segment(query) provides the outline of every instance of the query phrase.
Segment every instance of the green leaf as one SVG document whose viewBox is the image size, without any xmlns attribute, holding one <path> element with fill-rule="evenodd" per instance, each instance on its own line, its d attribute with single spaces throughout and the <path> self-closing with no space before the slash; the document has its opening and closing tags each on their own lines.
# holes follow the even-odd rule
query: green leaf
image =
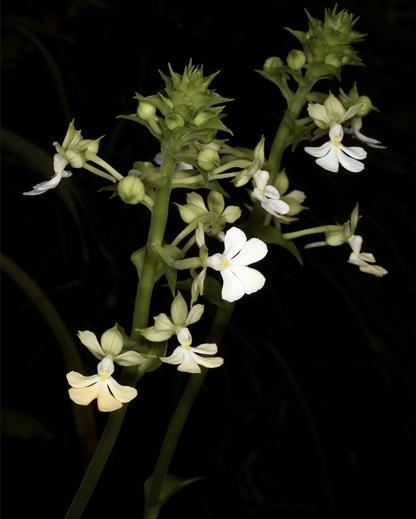
<svg viewBox="0 0 416 519">
<path fill-rule="evenodd" d="M 258 238 L 267 243 L 271 243 L 279 245 L 285 248 L 295 256 L 303 266 L 302 258 L 295 244 L 291 241 L 285 240 L 282 235 L 281 231 L 275 227 L 267 226 L 259 226 L 254 230 L 253 236 Z"/>
<path fill-rule="evenodd" d="M 167 244 L 162 246 L 155 244 L 150 247 L 155 256 L 162 264 L 164 269 L 165 275 L 174 298 L 176 294 L 176 288 L 177 270 L 174 266 L 176 262 L 184 257 L 184 253 L 178 248 L 172 245 Z"/>
<path fill-rule="evenodd" d="M 155 517 L 154 513 L 162 507 L 167 501 L 171 497 L 177 492 L 200 480 L 204 479 L 204 477 L 188 478 L 181 478 L 177 476 L 167 473 L 165 477 L 160 492 L 159 502 L 151 507 L 146 507 L 150 511 L 150 516 Z M 148 500 L 152 483 L 153 476 L 149 477 L 144 484 L 144 493 L 146 501 Z"/>
<path fill-rule="evenodd" d="M 142 272 L 144 261 L 146 250 L 146 246 L 145 246 L 131 254 L 131 260 L 136 267 L 137 269 L 139 279 L 140 277 Z"/>
</svg>

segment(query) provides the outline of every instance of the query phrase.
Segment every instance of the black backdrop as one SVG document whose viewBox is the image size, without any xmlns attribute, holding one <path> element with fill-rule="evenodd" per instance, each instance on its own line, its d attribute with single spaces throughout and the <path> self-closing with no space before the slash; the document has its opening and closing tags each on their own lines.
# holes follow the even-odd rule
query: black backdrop
<svg viewBox="0 0 416 519">
<path fill-rule="evenodd" d="M 304 258 L 303 268 L 286 251 L 273 247 L 260 267 L 269 282 L 261 292 L 240 300 L 220 351 L 227 363 L 209 374 L 184 430 L 170 471 L 184 477 L 207 475 L 206 479 L 175 496 L 160 517 L 287 517 L 358 516 L 386 511 L 404 518 L 414 509 L 415 452 L 414 245 L 414 96 L 410 78 L 416 13 L 410 2 L 369 1 L 364 5 L 356 0 L 340 5 L 361 16 L 355 28 L 368 37 L 356 46 L 367 68 L 344 68 L 342 86 L 347 91 L 356 79 L 361 94 L 367 94 L 381 111 L 367 116 L 363 133 L 381 140 L 388 150 L 368 150 L 365 170 L 357 175 L 343 171 L 336 175 L 319 168 L 299 147 L 293 157 L 288 151 L 283 159 L 291 178 L 291 188 L 305 190 L 310 211 L 301 214 L 306 226 L 345 221 L 358 199 L 363 217 L 358 230 L 366 247 L 390 273 L 383 279 L 374 278 L 346 263 L 347 248 L 302 250 L 306 240 L 298 243 Z M 188 61 L 204 64 L 205 75 L 222 70 L 212 85 L 223 96 L 235 99 L 227 105 L 225 123 L 235 132 L 229 143 L 253 148 L 264 133 L 269 146 L 285 107 L 275 86 L 254 72 L 270 55 L 284 56 L 299 44 L 283 27 L 307 30 L 303 6 L 315 17 L 323 17 L 323 7 L 313 2 L 257 2 L 251 7 L 231 3 L 155 2 L 27 1 L 3 3 L 2 61 L 3 83 L 2 126 L 53 155 L 52 141 L 61 141 L 73 116 L 86 139 L 104 135 L 99 154 L 124 172 L 137 160 L 152 160 L 159 149 L 142 127 L 114 117 L 135 111 L 134 91 L 149 96 L 164 87 L 157 70 L 167 73 L 167 62 L 180 74 Z M 129 330 L 136 287 L 135 270 L 128 257 L 145 243 L 148 221 L 147 212 L 97 192 L 106 182 L 78 169 L 72 178 L 82 233 L 56 191 L 30 199 L 20 194 L 42 179 L 23 163 L 8 139 L 4 138 L 2 173 L 2 250 L 38 282 L 65 320 L 71 334 L 88 328 L 98 335 L 117 321 Z M 3 278 L 2 405 L 37 418 L 52 434 L 45 439 L 25 439 L 3 435 L 3 507 L 19 518 L 35 511 L 46 518 L 63 517 L 82 477 L 83 460 L 68 400 L 65 365 L 53 335 L 28 299 L 5 274 Z M 150 475 L 173 407 L 171 396 L 178 398 L 187 378 L 166 365 L 140 382 L 138 398 L 132 402 L 116 447 L 83 517 L 91 518 L 120 509 L 119 516 L 142 515 L 142 482 Z M 154 302 L 153 315 L 166 310 L 171 296 L 161 288 Z M 96 364 L 79 345 L 92 374 Z M 98 434 L 102 431 L 107 416 L 97 414 Z M 203 340 L 206 329 L 194 332 Z M 184 202 L 185 190 L 176 195 Z"/>
</svg>

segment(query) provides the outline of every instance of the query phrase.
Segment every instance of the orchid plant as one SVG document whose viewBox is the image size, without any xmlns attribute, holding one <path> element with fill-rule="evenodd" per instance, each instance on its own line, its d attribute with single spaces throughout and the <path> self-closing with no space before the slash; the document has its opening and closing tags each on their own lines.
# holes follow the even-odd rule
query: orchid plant
<svg viewBox="0 0 416 519">
<path fill-rule="evenodd" d="M 355 234 L 360 219 L 358 203 L 346 223 L 304 229 L 298 216 L 304 209 L 305 192 L 297 190 L 289 191 L 289 175 L 281 166 L 282 154 L 289 145 L 294 150 L 305 141 L 313 141 L 326 135 L 330 139 L 319 147 L 305 146 L 304 151 L 316 158 L 319 166 L 331 172 L 362 172 L 367 153 L 362 147 L 345 145 L 344 136 L 350 134 L 371 147 L 382 148 L 378 140 L 361 135 L 362 119 L 375 109 L 368 97 L 358 95 L 356 84 L 346 93 L 340 87 L 339 95 L 314 89 L 321 79 L 340 78 L 344 65 L 363 65 L 352 45 L 363 40 L 363 35 L 353 30 L 356 20 L 351 13 L 326 9 L 324 22 L 307 14 L 309 25 L 307 32 L 288 29 L 303 47 L 289 52 L 286 62 L 277 57 L 268 58 L 259 73 L 277 86 L 287 103 L 287 108 L 266 159 L 264 137 L 251 149 L 231 146 L 219 133 L 233 134 L 223 122 L 224 103 L 231 100 L 218 95 L 210 86 L 217 74 L 203 77 L 203 68 L 189 62 L 182 75 L 169 68 L 169 75 L 161 74 L 166 86 L 156 94 L 145 97 L 137 93 L 138 112 L 120 117 L 145 126 L 155 140 L 155 164 L 137 161 L 128 172 L 119 172 L 98 156 L 100 139 L 84 139 L 72 120 L 62 144 L 55 142 L 56 153 L 53 160 L 54 175 L 51 180 L 34 186 L 26 195 L 41 195 L 74 174 L 63 168 L 84 169 L 109 181 L 102 189 L 126 204 L 137 205 L 137 211 L 150 211 L 152 215 L 147 242 L 131 255 L 138 274 L 138 287 L 130 335 L 118 323 L 104 332 L 99 343 L 94 333 L 88 330 L 79 332 L 79 340 L 99 361 L 96 375 L 68 372 L 69 396 L 76 404 L 87 406 L 96 398 L 99 411 L 112 413 L 95 457 L 68 512 L 67 518 L 79 517 L 111 449 L 129 402 L 138 396 L 135 387 L 144 374 L 173 365 L 180 371 L 190 373 L 190 381 L 169 428 L 153 474 L 145 483 L 145 518 L 155 518 L 168 497 L 194 480 L 181 480 L 167 472 L 184 421 L 207 370 L 222 367 L 224 359 L 217 355 L 223 333 L 232 315 L 235 302 L 261 290 L 267 281 L 262 272 L 262 262 L 270 248 L 284 247 L 301 261 L 294 239 L 314 234 L 324 235 L 321 240 L 306 247 L 350 245 L 352 251 L 346 261 L 358 266 L 360 271 L 380 277 L 388 272 L 376 264 L 373 254 L 361 252 L 362 237 Z M 162 308 L 149 327 L 148 317 L 153 289 L 160 278 L 168 285 L 172 298 L 170 309 Z M 169 201 L 179 187 L 186 190 L 186 205 L 175 203 L 183 224 L 169 244 L 165 232 L 169 220 Z M 205 304 L 216 305 L 217 312 L 206 342 L 194 347 L 190 329 L 203 318 Z M 228 204 L 227 182 L 246 189 L 246 207 Z M 113 378 L 116 363 L 124 367 L 121 384 Z M 283 225 L 290 225 L 290 230 L 283 232 Z M 188 289 L 190 303 L 185 302 Z M 223 245 L 223 252 L 214 252 Z"/>
</svg>

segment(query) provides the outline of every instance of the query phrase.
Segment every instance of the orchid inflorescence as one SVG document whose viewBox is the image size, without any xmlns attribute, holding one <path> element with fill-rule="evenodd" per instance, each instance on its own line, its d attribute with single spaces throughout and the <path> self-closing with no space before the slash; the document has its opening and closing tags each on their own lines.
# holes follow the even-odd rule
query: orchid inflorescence
<svg viewBox="0 0 416 519">
<path fill-rule="evenodd" d="M 354 173 L 362 172 L 367 152 L 360 146 L 348 147 L 344 142 L 345 133 L 374 148 L 383 148 L 378 140 L 361 135 L 362 119 L 375 109 L 368 97 L 359 95 L 356 85 L 346 93 L 340 88 L 338 96 L 313 90 L 319 79 L 340 77 L 342 66 L 362 64 L 352 45 L 364 37 L 352 29 L 355 21 L 352 14 L 326 10 L 324 23 L 308 14 L 309 28 L 307 33 L 289 30 L 299 41 L 303 50 L 295 49 L 288 54 L 286 64 L 276 56 L 267 59 L 260 73 L 277 86 L 289 105 L 273 143 L 269 159 L 265 158 L 265 140 L 262 136 L 254 149 L 230 146 L 226 139 L 217 138 L 218 131 L 233 134 L 222 122 L 224 105 L 229 99 L 222 97 L 209 87 L 216 74 L 204 78 L 202 67 L 196 67 L 190 62 L 181 76 L 169 67 L 170 75 L 160 74 L 165 82 L 164 91 L 145 97 L 136 93 L 138 104 L 136 113 L 119 117 L 145 126 L 159 143 L 154 162 L 135 162 L 124 176 L 97 155 L 102 137 L 94 140 L 84 139 L 72 120 L 62 145 L 55 141 L 56 154 L 53 159 L 54 177 L 37 185 L 24 195 L 39 195 L 58 186 L 62 179 L 74 174 L 63 168 L 84 169 L 112 182 L 103 189 L 126 204 L 149 209 L 152 213 L 148 242 L 131 255 L 139 280 L 132 330 L 130 337 L 118 323 L 101 336 L 101 345 L 91 331 L 78 332 L 80 340 L 99 361 L 96 374 L 88 377 L 72 371 L 67 374 L 70 398 L 77 404 L 87 405 L 96 398 L 99 411 L 109 412 L 118 410 L 138 395 L 133 385 L 145 374 L 164 364 L 176 365 L 178 371 L 198 375 L 207 369 L 220 367 L 225 360 L 217 355 L 219 339 L 195 345 L 189 328 L 199 322 L 204 312 L 204 305 L 198 302 L 201 297 L 232 314 L 233 303 L 262 289 L 266 282 L 265 275 L 251 265 L 264 259 L 270 246 L 281 245 L 299 259 L 301 255 L 292 240 L 311 234 L 324 234 L 325 239 L 305 247 L 348 245 L 353 249 L 347 261 L 359 267 L 360 271 L 380 277 L 388 272 L 376 264 L 373 254 L 361 252 L 362 237 L 355 234 L 360 216 L 357 203 L 345 225 L 334 224 L 282 233 L 282 226 L 297 225 L 306 195 L 297 189 L 288 192 L 289 180 L 286 170 L 279 167 L 283 151 L 290 144 L 293 150 L 304 140 L 315 140 L 327 134 L 330 140 L 317 147 L 305 146 L 304 151 L 313 156 L 320 167 L 332 172 L 339 172 L 341 168 Z M 154 283 L 164 277 L 173 297 L 169 312 L 153 317 L 154 325 L 148 326 L 148 311 Z M 165 232 L 171 192 L 177 188 L 186 189 L 186 204 L 174 203 L 184 224 L 170 243 L 165 242 Z M 236 188 L 246 186 L 246 208 L 224 203 L 228 195 L 225 182 L 232 182 Z M 113 377 L 116 364 L 123 365 L 130 375 L 131 385 L 120 385 Z M 190 307 L 178 287 L 178 273 L 189 270 L 189 278 L 180 280 L 181 291 L 190 290 Z M 213 322 L 213 336 L 221 337 L 223 330 Z M 308 117 L 300 118 L 302 106 L 307 107 Z M 174 342 L 173 351 L 167 355 L 168 341 Z M 199 188 L 209 192 L 206 197 L 197 192 Z M 299 83 L 296 92 L 291 87 L 292 82 Z M 188 255 L 194 246 L 198 253 Z M 239 223 L 245 215 L 248 221 Z"/>
</svg>

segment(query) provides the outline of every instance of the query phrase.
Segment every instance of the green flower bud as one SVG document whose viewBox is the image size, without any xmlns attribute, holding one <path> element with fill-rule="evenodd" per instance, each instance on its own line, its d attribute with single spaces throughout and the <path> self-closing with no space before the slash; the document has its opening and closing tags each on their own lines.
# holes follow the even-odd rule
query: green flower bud
<svg viewBox="0 0 416 519">
<path fill-rule="evenodd" d="M 336 68 L 337 68 L 341 67 L 343 63 L 342 59 L 343 59 L 342 55 L 341 55 L 334 53 L 330 53 L 325 56 L 324 61 L 325 65 L 330 65 Z"/>
<path fill-rule="evenodd" d="M 184 119 L 178 114 L 174 113 L 169 115 L 165 118 L 165 122 L 168 129 L 172 131 L 179 127 L 183 127 L 185 123 Z"/>
<path fill-rule="evenodd" d="M 358 104 L 362 104 L 363 105 L 361 109 L 357 112 L 356 116 L 360 117 L 364 117 L 366 115 L 372 110 L 377 110 L 372 104 L 370 98 L 367 96 L 361 96 L 356 100 L 354 101 L 354 105 Z"/>
<path fill-rule="evenodd" d="M 220 159 L 219 154 L 214 150 L 209 148 L 200 152 L 197 159 L 198 165 L 203 169 L 207 171 L 211 171 L 220 165 Z"/>
<path fill-rule="evenodd" d="M 343 230 L 342 226 L 340 232 L 330 233 L 326 233 L 326 243 L 331 246 L 339 246 L 347 242 L 348 238 L 344 235 Z"/>
<path fill-rule="evenodd" d="M 129 175 L 121 180 L 117 185 L 117 192 L 120 197 L 124 202 L 128 204 L 135 205 L 139 203 L 144 199 L 145 193 L 145 188 L 141 180 L 135 176 L 131 176 Z"/>
<path fill-rule="evenodd" d="M 269 58 L 264 62 L 263 66 L 263 70 L 266 71 L 270 71 L 279 67 L 283 66 L 283 61 L 279 58 L 274 56 Z"/>
<path fill-rule="evenodd" d="M 214 117 L 213 115 L 206 112 L 204 112 L 199 114 L 194 118 L 193 123 L 196 127 L 201 126 L 207 122 Z"/>
<path fill-rule="evenodd" d="M 144 120 L 148 122 L 152 122 L 155 119 L 156 109 L 154 106 L 148 103 L 141 101 L 138 106 L 137 109 L 137 115 Z"/>
<path fill-rule="evenodd" d="M 84 156 L 84 151 L 81 151 L 70 149 L 65 152 L 65 157 L 68 161 L 71 166 L 76 169 L 81 168 L 85 165 L 86 161 L 85 154 Z"/>
<path fill-rule="evenodd" d="M 304 52 L 295 49 L 291 51 L 290 52 L 287 57 L 287 63 L 289 67 L 293 70 L 299 70 L 305 65 L 306 59 Z"/>
</svg>

